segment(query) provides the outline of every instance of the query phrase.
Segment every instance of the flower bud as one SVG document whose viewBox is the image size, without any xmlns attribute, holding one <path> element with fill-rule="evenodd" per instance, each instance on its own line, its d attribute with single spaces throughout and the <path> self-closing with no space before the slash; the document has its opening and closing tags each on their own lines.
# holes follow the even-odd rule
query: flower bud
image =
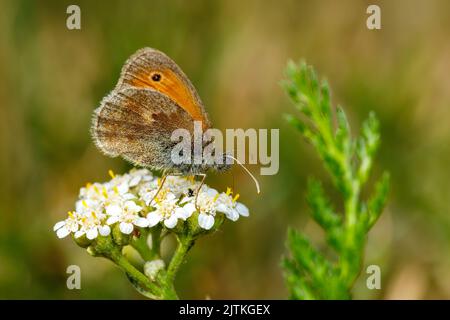
<svg viewBox="0 0 450 320">
<path fill-rule="evenodd" d="M 147 261 L 144 265 L 144 272 L 147 277 L 153 281 L 155 280 L 159 272 L 165 268 L 165 264 L 163 260 L 159 259 L 151 261 Z"/>
<path fill-rule="evenodd" d="M 90 246 L 92 242 L 92 240 L 87 239 L 86 235 L 83 235 L 77 238 L 74 236 L 72 236 L 73 239 L 77 245 L 83 248 L 86 248 Z"/>
<path fill-rule="evenodd" d="M 98 253 L 92 245 L 90 246 L 88 246 L 87 249 L 87 253 L 92 256 L 95 257 L 100 255 Z"/>
</svg>

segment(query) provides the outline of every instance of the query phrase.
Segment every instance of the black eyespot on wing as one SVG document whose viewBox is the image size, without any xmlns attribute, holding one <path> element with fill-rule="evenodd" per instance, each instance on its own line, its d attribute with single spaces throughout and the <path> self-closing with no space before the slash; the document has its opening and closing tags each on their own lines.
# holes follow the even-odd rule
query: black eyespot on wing
<svg viewBox="0 0 450 320">
<path fill-rule="evenodd" d="M 161 79 L 161 74 L 157 73 L 156 73 L 152 75 L 151 79 L 156 82 L 159 82 Z"/>
</svg>

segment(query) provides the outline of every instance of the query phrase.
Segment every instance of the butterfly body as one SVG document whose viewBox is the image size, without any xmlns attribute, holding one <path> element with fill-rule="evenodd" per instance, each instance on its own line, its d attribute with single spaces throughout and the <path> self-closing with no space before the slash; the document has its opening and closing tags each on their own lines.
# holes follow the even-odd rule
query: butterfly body
<svg viewBox="0 0 450 320">
<path fill-rule="evenodd" d="M 170 58 L 160 51 L 148 47 L 140 50 L 130 57 L 123 67 L 119 81 L 113 91 L 103 99 L 100 105 L 94 112 L 91 130 L 93 139 L 97 147 L 108 156 L 115 157 L 119 156 L 136 165 L 164 171 L 171 174 L 192 175 L 205 173 L 208 169 L 215 169 L 220 171 L 228 169 L 230 165 L 225 162 L 219 164 L 204 162 L 197 164 L 193 162 L 189 164 L 176 164 L 172 159 L 172 150 L 178 142 L 171 139 L 172 133 L 177 129 L 186 129 L 194 138 L 194 121 L 200 121 L 203 132 L 210 128 L 211 124 L 202 102 L 193 85 L 180 68 Z M 195 151 L 194 142 L 192 138 L 190 149 Z M 213 140 L 202 142 L 203 147 Z"/>
</svg>

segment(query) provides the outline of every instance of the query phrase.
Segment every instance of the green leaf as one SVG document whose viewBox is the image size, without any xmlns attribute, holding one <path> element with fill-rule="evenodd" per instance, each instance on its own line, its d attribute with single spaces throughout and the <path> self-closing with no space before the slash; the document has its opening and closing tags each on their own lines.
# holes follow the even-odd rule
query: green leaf
<svg viewBox="0 0 450 320">
<path fill-rule="evenodd" d="M 390 177 L 389 173 L 385 172 L 382 176 L 380 180 L 376 183 L 374 191 L 371 197 L 368 202 L 368 211 L 369 215 L 368 230 L 372 227 L 378 219 L 381 214 L 384 207 L 386 203 L 389 191 Z"/>
<path fill-rule="evenodd" d="M 308 140 L 315 145 L 317 142 L 317 137 L 316 135 L 304 122 L 297 118 L 291 115 L 287 114 L 285 115 L 284 115 L 286 120 L 294 127 L 299 130 L 302 135 Z"/>
<path fill-rule="evenodd" d="M 380 137 L 378 130 L 379 130 L 379 124 L 374 113 L 371 112 L 368 119 L 363 123 L 361 136 L 358 140 L 357 144 L 356 153 L 359 160 L 358 177 L 360 184 L 364 184 L 366 182 L 373 164 L 373 159 L 377 149 L 379 145 Z"/>
<path fill-rule="evenodd" d="M 291 260 L 285 257 L 282 261 L 282 266 L 285 271 L 285 278 L 290 291 L 290 299 L 303 300 L 310 300 L 315 299 L 314 289 L 311 287 L 310 283 L 305 276 L 303 272 L 299 269 L 294 260 Z"/>
<path fill-rule="evenodd" d="M 327 81 L 323 80 L 321 83 L 320 102 L 320 109 L 325 119 L 330 120 L 332 119 L 331 112 L 331 108 L 330 93 L 329 86 Z"/>
<path fill-rule="evenodd" d="M 310 179 L 308 186 L 308 190 L 307 201 L 312 211 L 312 215 L 314 219 L 323 229 L 328 230 L 334 228 L 338 226 L 342 223 L 341 219 L 334 211 L 329 201 L 326 197 L 321 184 L 318 180 Z"/>
<path fill-rule="evenodd" d="M 350 155 L 351 150 L 350 145 L 351 147 L 350 129 L 348 121 L 345 113 L 342 107 L 338 106 L 336 110 L 337 126 L 336 135 L 335 133 L 336 139 L 336 143 L 339 150 L 346 155 Z"/>
<path fill-rule="evenodd" d="M 318 283 L 320 283 L 325 274 L 329 273 L 331 266 L 326 260 L 321 253 L 314 248 L 311 244 L 304 236 L 293 229 L 288 229 L 288 237 L 287 246 L 291 253 L 293 259 L 298 265 L 301 269 L 310 274 L 313 279 Z"/>
</svg>

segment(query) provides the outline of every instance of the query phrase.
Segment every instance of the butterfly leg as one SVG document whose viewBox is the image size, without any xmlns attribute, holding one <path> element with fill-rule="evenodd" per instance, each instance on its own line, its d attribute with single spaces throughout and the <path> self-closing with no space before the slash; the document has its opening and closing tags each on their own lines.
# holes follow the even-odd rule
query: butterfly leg
<svg viewBox="0 0 450 320">
<path fill-rule="evenodd" d="M 163 186 L 166 180 L 168 175 L 167 174 L 163 174 L 161 180 L 159 187 L 158 187 L 157 191 L 150 202 L 151 205 L 156 198 L 162 189 Z"/>
<path fill-rule="evenodd" d="M 202 180 L 201 180 L 200 184 L 196 190 L 195 195 L 196 193 L 195 198 L 195 207 L 199 213 L 199 209 L 197 205 L 197 201 L 199 193 L 203 185 L 207 175 L 204 173 L 200 173 L 202 174 L 197 174 L 198 176 L 202 176 Z"/>
<path fill-rule="evenodd" d="M 166 181 L 167 177 L 172 176 L 182 176 L 182 174 L 173 173 L 169 174 L 163 173 L 162 176 L 160 184 L 157 191 L 153 197 L 150 203 L 152 203 L 156 198 L 162 189 L 164 184 Z"/>
</svg>

